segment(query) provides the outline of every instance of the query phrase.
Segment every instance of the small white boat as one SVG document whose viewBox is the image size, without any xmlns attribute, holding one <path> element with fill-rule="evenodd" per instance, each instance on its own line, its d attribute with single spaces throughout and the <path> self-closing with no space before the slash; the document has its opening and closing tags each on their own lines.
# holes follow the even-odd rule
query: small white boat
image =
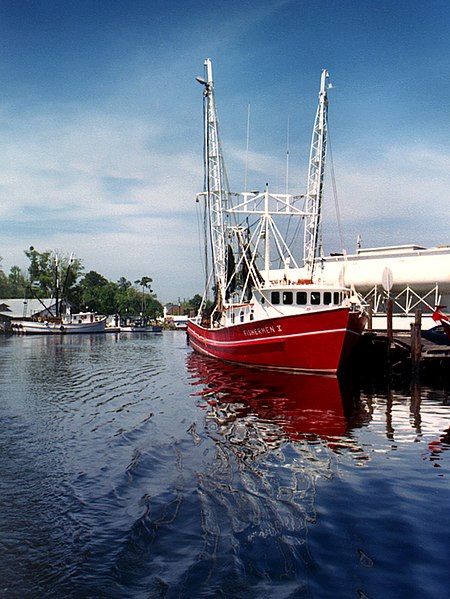
<svg viewBox="0 0 450 599">
<path fill-rule="evenodd" d="M 156 324 L 156 322 L 150 319 L 139 317 L 129 317 L 121 322 L 119 326 L 119 331 L 125 333 L 158 333 L 162 332 L 162 327 Z"/>
<path fill-rule="evenodd" d="M 105 332 L 107 316 L 98 316 L 92 312 L 82 312 L 74 314 L 67 314 L 60 317 L 40 317 L 36 320 L 23 320 L 14 322 L 12 326 L 13 332 L 21 334 L 73 334 L 96 333 Z"/>
<path fill-rule="evenodd" d="M 155 325 L 140 326 L 136 325 L 136 326 L 131 325 L 129 326 L 122 326 L 119 328 L 120 332 L 131 333 L 158 333 L 162 332 L 162 327 Z"/>
</svg>

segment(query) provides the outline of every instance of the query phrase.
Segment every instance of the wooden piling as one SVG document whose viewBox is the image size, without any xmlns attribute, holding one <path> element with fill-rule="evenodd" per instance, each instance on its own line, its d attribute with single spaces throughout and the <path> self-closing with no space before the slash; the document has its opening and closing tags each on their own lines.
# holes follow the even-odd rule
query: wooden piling
<svg viewBox="0 0 450 599">
<path fill-rule="evenodd" d="M 389 344 L 391 343 L 393 336 L 393 301 L 390 297 L 387 301 L 386 306 L 387 322 L 387 326 L 386 330 L 387 332 L 387 336 Z"/>
<path fill-rule="evenodd" d="M 415 315 L 415 320 L 413 324 L 411 324 L 411 367 L 413 375 L 417 375 L 420 371 L 421 353 L 421 348 L 422 344 L 421 339 L 421 318 L 422 314 L 420 309 L 417 309 Z"/>
<path fill-rule="evenodd" d="M 390 298 L 388 298 L 386 305 L 387 325 L 386 323 L 387 345 L 387 361 L 388 367 L 390 367 L 391 361 L 391 352 L 393 336 L 393 300 Z"/>
<path fill-rule="evenodd" d="M 368 314 L 367 331 L 372 333 L 373 327 L 373 300 L 371 299 L 368 304 L 368 310 L 367 308 Z"/>
</svg>

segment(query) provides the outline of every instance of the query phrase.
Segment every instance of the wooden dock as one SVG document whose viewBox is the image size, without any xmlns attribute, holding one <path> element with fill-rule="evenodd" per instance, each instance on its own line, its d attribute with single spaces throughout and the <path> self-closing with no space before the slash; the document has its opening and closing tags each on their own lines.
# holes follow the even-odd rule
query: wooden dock
<svg viewBox="0 0 450 599">
<path fill-rule="evenodd" d="M 410 333 L 394 331 L 387 326 L 387 331 L 366 331 L 362 336 L 358 348 L 350 362 L 350 369 L 354 370 L 356 368 L 365 373 L 391 373 L 414 377 L 424 374 L 450 379 L 450 345 L 439 345 L 425 339 L 421 335 L 421 316 L 418 312 L 415 323 L 411 327 Z"/>
</svg>

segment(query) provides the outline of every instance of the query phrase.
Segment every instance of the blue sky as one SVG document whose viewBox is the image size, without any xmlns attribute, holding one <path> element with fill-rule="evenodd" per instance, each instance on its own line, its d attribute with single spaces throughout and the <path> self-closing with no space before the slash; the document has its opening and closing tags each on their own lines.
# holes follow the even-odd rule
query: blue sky
<svg viewBox="0 0 450 599">
<path fill-rule="evenodd" d="M 123 275 L 132 281 L 146 274 L 154 278 L 153 288 L 163 302 L 200 294 L 203 287 L 195 197 L 202 186 L 202 89 L 194 79 L 203 73 L 203 58 L 211 57 L 225 159 L 232 190 L 243 191 L 248 105 L 251 117 L 248 187 L 261 189 L 267 181 L 272 190 L 284 192 L 288 120 L 289 124 L 289 181 L 291 193 L 305 192 L 310 140 L 322 67 L 328 69 L 333 86 L 329 94 L 329 117 L 333 166 L 346 249 L 352 253 L 359 233 L 365 247 L 411 243 L 429 246 L 449 244 L 450 146 L 450 5 L 447 1 L 359 0 L 188 1 L 100 0 L 0 0 L 0 255 L 5 273 L 14 265 L 28 266 L 23 250 L 30 246 L 76 254 L 87 270 L 96 270 L 114 281 Z M 340 251 L 330 177 L 326 181 L 325 250 Z"/>
</svg>

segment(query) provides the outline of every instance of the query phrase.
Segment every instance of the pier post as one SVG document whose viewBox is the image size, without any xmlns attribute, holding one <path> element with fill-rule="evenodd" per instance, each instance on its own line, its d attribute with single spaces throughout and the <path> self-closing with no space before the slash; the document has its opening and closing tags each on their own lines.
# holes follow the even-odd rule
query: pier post
<svg viewBox="0 0 450 599">
<path fill-rule="evenodd" d="M 415 321 L 411 325 L 411 361 L 412 375 L 416 376 L 419 374 L 421 358 L 421 319 L 422 313 L 419 308 L 415 313 Z"/>
<path fill-rule="evenodd" d="M 392 341 L 393 331 L 393 301 L 390 297 L 387 301 L 386 305 L 387 323 L 387 335 L 389 343 Z"/>
<path fill-rule="evenodd" d="M 368 315 L 367 330 L 368 332 L 372 332 L 373 326 L 373 300 L 371 299 L 368 304 Z"/>
<path fill-rule="evenodd" d="M 386 326 L 387 342 L 387 362 L 390 367 L 391 360 L 391 353 L 393 333 L 393 300 L 390 298 L 387 299 L 386 308 L 387 322 Z"/>
</svg>

